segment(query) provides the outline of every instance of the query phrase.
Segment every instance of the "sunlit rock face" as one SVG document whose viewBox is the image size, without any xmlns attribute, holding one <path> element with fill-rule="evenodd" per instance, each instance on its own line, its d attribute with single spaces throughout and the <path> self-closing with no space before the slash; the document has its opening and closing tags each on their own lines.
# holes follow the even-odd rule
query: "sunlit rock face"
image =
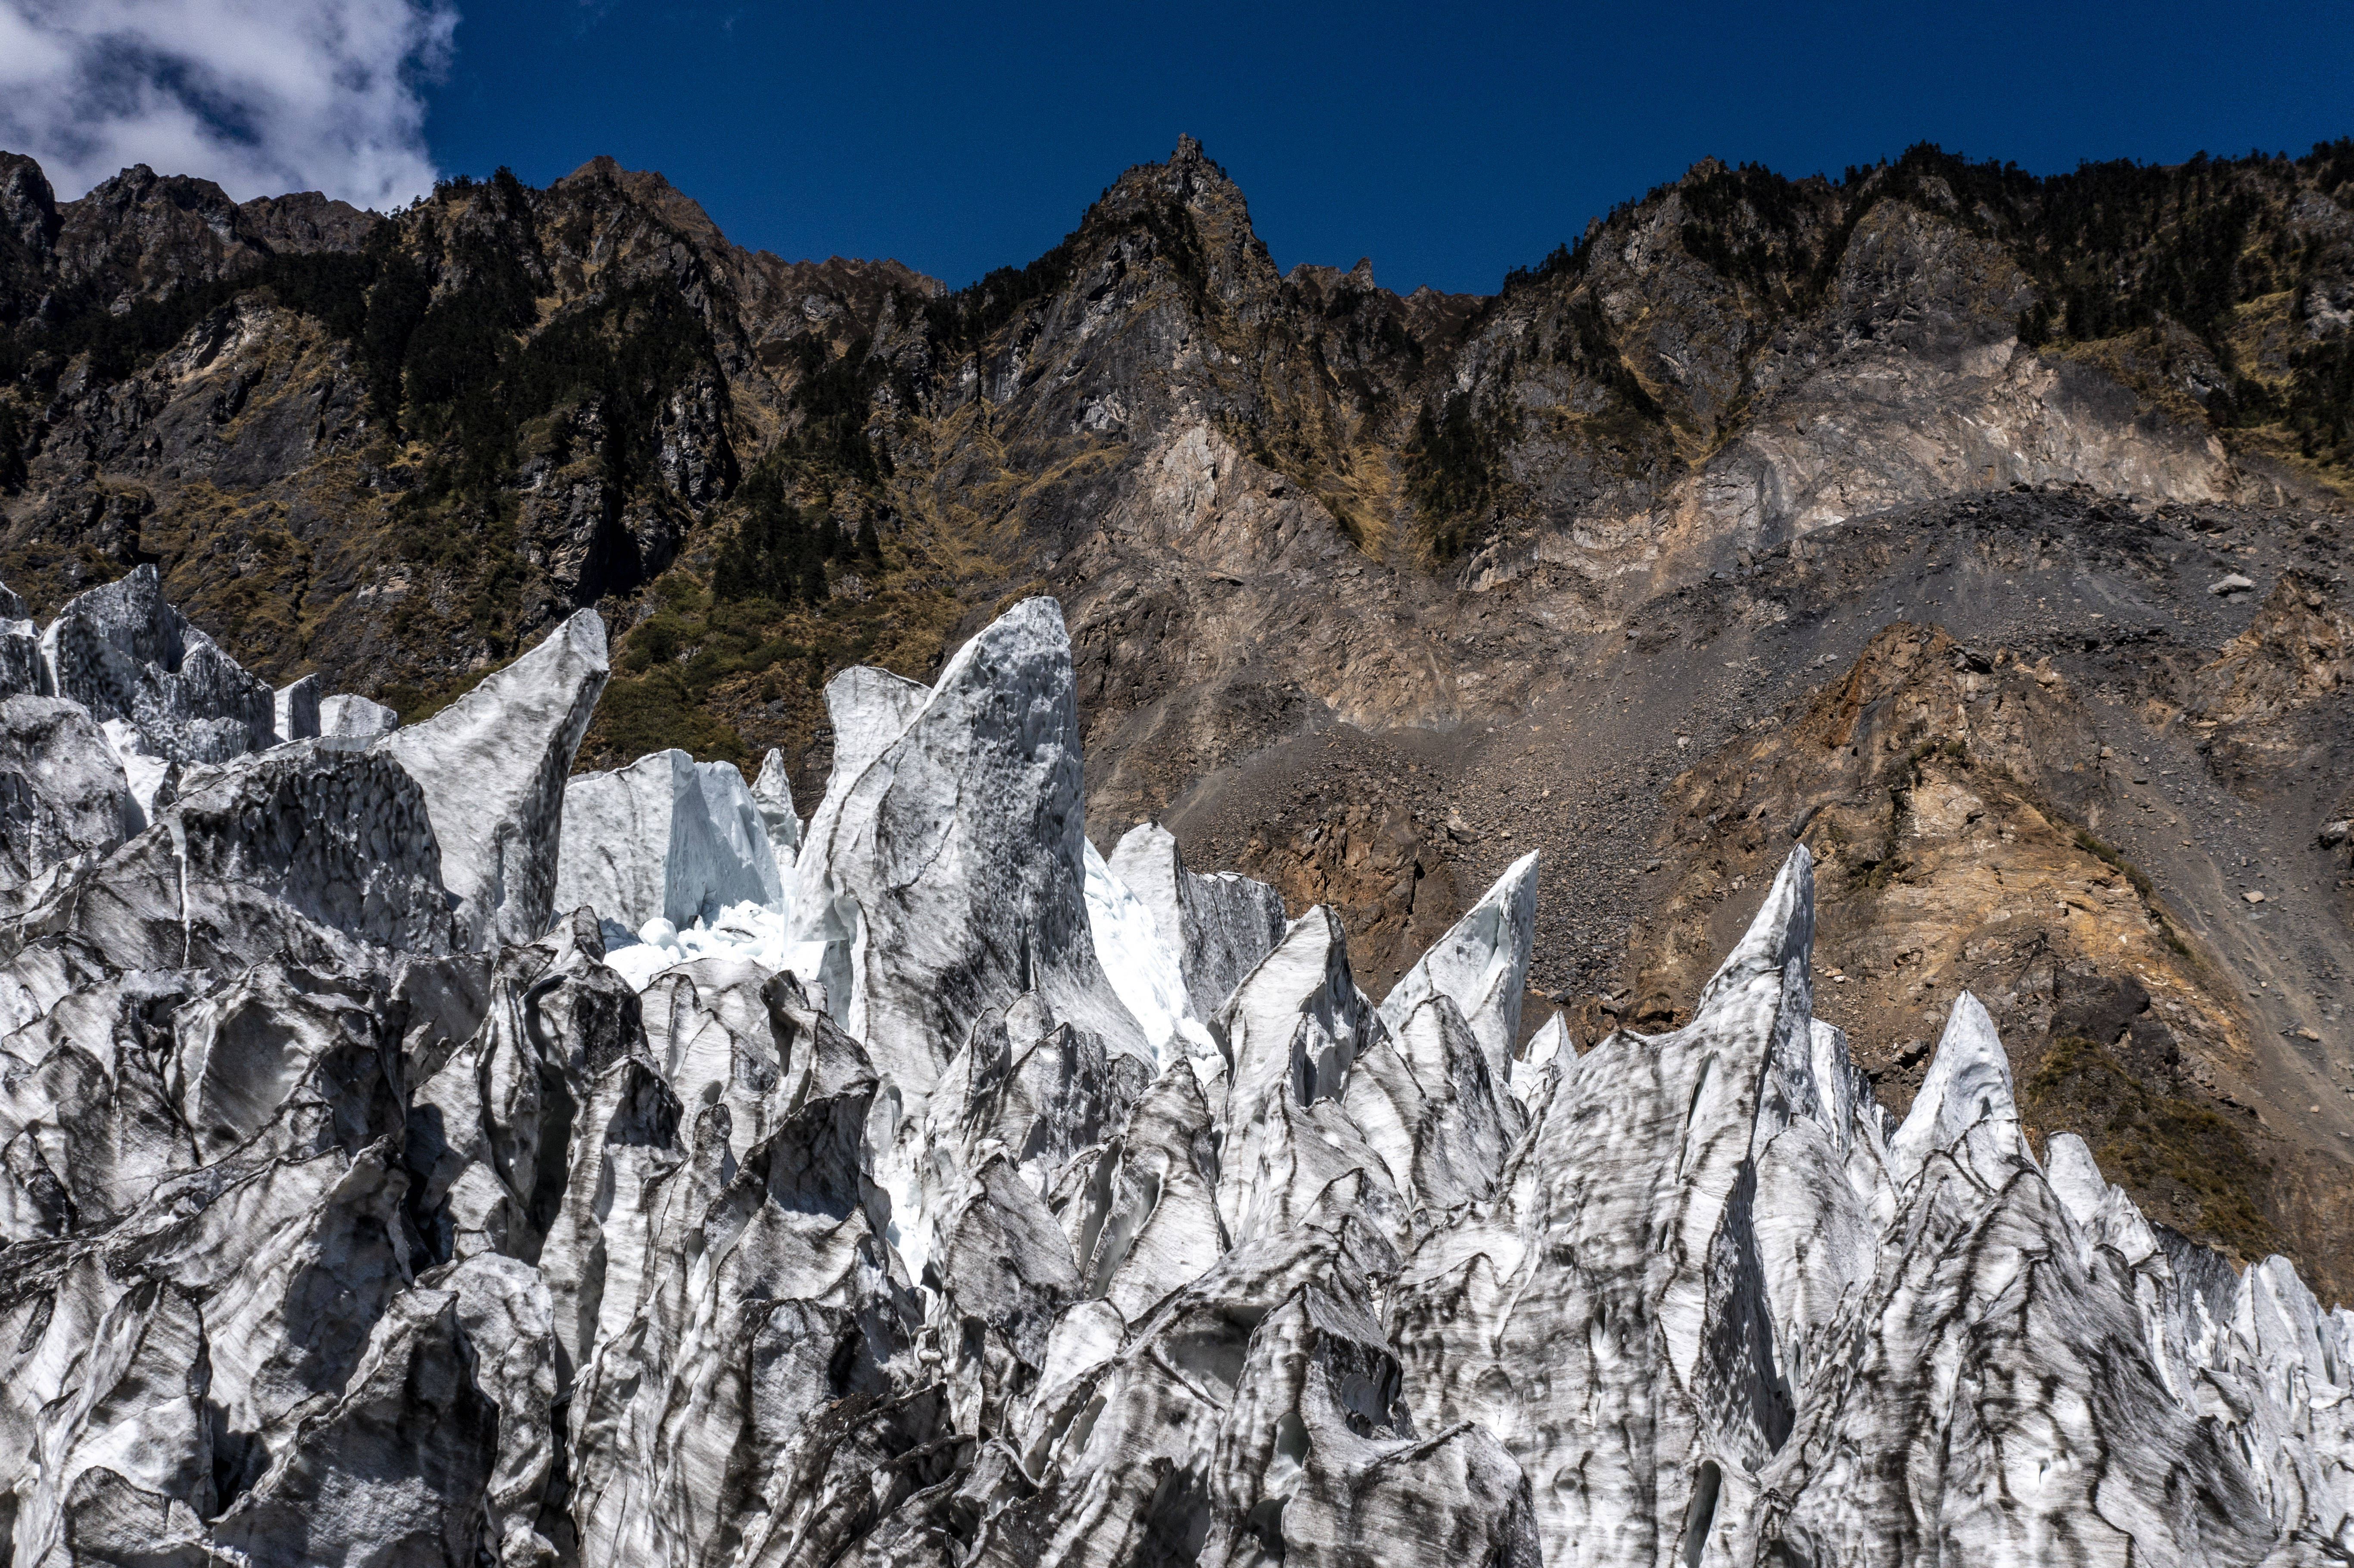
<svg viewBox="0 0 2354 1568">
<path fill-rule="evenodd" d="M 1051 601 L 1030 600 L 980 635 L 929 689 L 865 671 L 835 681 L 836 769 L 804 828 L 776 766 L 752 786 L 669 755 L 564 782 L 603 673 L 601 627 L 576 620 L 445 715 L 389 733 L 296 694 L 229 756 L 192 755 L 205 701 L 133 637 L 104 715 L 70 693 L 0 700 L 0 1530 L 18 1564 L 1548 1564 L 2344 1563 L 2354 1548 L 2354 1316 L 2321 1308 L 2282 1258 L 2235 1267 L 2142 1216 L 2073 1137 L 2030 1145 L 1992 1024 L 1963 996 L 1908 1116 L 1893 1121 L 1812 1007 L 1813 868 L 1798 848 L 1682 1029 L 1577 1044 L 1557 1017 L 1520 1043 L 1537 861 L 1519 863 L 1376 1003 L 1358 986 L 1340 921 L 1238 878 L 1194 874 L 1150 825 L 1100 857 L 1082 837 L 1068 646 Z"/>
</svg>

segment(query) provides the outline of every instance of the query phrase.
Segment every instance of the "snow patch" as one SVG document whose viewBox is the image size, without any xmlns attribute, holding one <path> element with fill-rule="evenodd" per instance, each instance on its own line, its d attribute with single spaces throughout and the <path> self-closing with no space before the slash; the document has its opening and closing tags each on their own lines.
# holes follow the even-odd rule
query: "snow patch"
<svg viewBox="0 0 2354 1568">
<path fill-rule="evenodd" d="M 610 919 L 600 922 L 607 945 L 606 964 L 642 992 L 659 976 L 673 968 L 707 958 L 724 958 L 751 962 L 770 972 L 790 969 L 786 929 L 790 912 L 780 903 L 770 906 L 747 901 L 729 906 L 710 918 L 698 917 L 684 929 L 660 916 L 648 920 L 635 932 Z"/>
</svg>

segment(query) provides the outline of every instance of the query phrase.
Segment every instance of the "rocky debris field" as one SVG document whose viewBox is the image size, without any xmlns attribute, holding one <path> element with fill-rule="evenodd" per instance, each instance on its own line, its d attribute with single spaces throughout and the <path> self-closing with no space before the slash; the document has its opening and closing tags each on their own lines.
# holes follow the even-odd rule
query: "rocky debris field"
<svg viewBox="0 0 2354 1568">
<path fill-rule="evenodd" d="M 1102 855 L 1084 833 L 1076 666 L 1055 601 L 1025 599 L 968 642 L 928 685 L 855 669 L 830 683 L 834 767 L 805 821 L 772 755 L 757 782 L 670 754 L 566 781 L 607 665 L 602 626 L 584 614 L 433 718 L 363 736 L 284 736 L 257 716 L 315 713 L 297 695 L 262 705 L 151 590 L 78 599 L 36 643 L 32 689 L 1 697 L 0 801 L 18 855 L 0 893 L 0 1527 L 18 1563 L 916 1563 L 1906 1562 L 1926 1552 L 2002 1563 L 2316 1563 L 2354 1552 L 2354 1313 L 2323 1310 L 2286 1257 L 2234 1263 L 2143 1213 L 2073 1131 L 2030 1139 L 2024 1099 L 1988 1009 L 1956 992 L 1901 1116 L 1818 1009 L 1818 926 L 1843 846 L 1774 845 L 1754 908 L 1670 1025 L 1578 1043 L 1560 1012 L 1527 1017 L 1543 886 L 1581 876 L 1575 854 L 1521 853 L 1374 998 L 1356 981 L 1343 921 L 1242 876 L 1190 872 L 1167 831 L 1140 826 Z M 1933 665 L 1955 645 L 1901 630 L 1870 657 Z M 2142 1004 L 2113 986 L 2065 1004 L 2124 1022 Z M 69 650 L 110 681 L 62 698 Z"/>
<path fill-rule="evenodd" d="M 1550 625 L 1543 595 L 1491 591 L 1469 657 L 1511 673 L 1514 705 L 1446 730 L 1323 724 L 1193 781 L 1171 768 L 1166 818 L 1196 863 L 1239 866 L 1283 889 L 1294 911 L 1321 900 L 1341 910 L 1376 991 L 1512 859 L 1530 849 L 1579 857 L 1581 881 L 1541 892 L 1527 1029 L 1559 1006 L 1579 1037 L 1681 1022 L 1719 952 L 1755 910 L 1780 855 L 1799 840 L 1825 854 L 1825 956 L 1839 975 L 1821 1000 L 1893 1105 L 1920 1083 L 1938 1008 L 1967 983 L 1997 1008 L 2023 984 L 2034 1021 L 2004 1028 L 2023 1080 L 2040 1064 L 2058 965 L 2148 988 L 2160 970 L 2176 989 L 2155 1004 L 2179 1039 L 2176 1059 L 2137 1081 L 2226 1116 L 2249 1150 L 2222 1190 L 2177 1207 L 2165 1180 L 2132 1189 L 2220 1245 L 2290 1248 L 2338 1289 L 2354 1293 L 2345 1194 L 2354 1185 L 2354 864 L 2327 830 L 2354 809 L 2354 658 L 2345 515 L 2306 509 L 2138 505 L 2076 492 L 2017 492 L 1926 505 L 1819 532 L 1629 609 L 1622 625 L 1584 633 Z M 1976 791 L 1953 823 L 1925 810 L 1911 774 L 1921 768 Z M 2122 898 L 2139 936 L 2121 948 L 2068 902 L 2108 912 Z M 1980 840 L 2023 863 L 1987 876 Z M 1868 713 L 1869 746 L 1849 731 Z"/>
</svg>

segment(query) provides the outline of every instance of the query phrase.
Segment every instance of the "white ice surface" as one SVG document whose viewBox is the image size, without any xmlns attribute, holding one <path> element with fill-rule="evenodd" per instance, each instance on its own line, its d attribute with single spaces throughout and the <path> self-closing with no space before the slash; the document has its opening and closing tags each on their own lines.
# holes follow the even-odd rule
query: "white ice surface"
<svg viewBox="0 0 2354 1568">
<path fill-rule="evenodd" d="M 681 927 L 721 921 L 726 909 L 748 900 L 759 906 L 780 906 L 784 892 L 763 810 L 731 762 L 697 763 L 684 750 L 673 749 L 649 755 L 620 769 L 576 775 L 565 787 L 555 906 L 566 912 L 584 905 L 633 930 L 660 916 Z"/>
<path fill-rule="evenodd" d="M 1085 846 L 1085 898 L 1097 959 L 1122 1003 L 1134 1014 L 1152 1046 L 1156 1064 L 1171 1060 L 1172 1041 L 1182 1041 L 1182 1053 L 1189 1058 L 1215 1053 L 1215 1045 L 1204 1024 L 1193 1014 L 1178 953 L 1168 942 L 1147 906 L 1113 874 L 1091 840 Z"/>
<path fill-rule="evenodd" d="M 1119 997 L 1140 1022 L 1159 1061 L 1168 1060 L 1172 1039 L 1188 1058 L 1215 1053 L 1214 1042 L 1192 1009 L 1177 955 L 1161 935 L 1148 907 L 1116 877 L 1090 841 L 1085 851 L 1087 910 L 1098 959 Z M 725 908 L 716 917 L 680 928 L 664 919 L 649 920 L 633 934 L 608 920 L 606 962 L 641 992 L 660 974 L 675 966 L 715 955 L 745 959 L 772 970 L 794 969 L 797 956 L 787 938 L 790 912 L 783 906 L 742 902 Z"/>
<path fill-rule="evenodd" d="M 154 821 L 156 794 L 173 768 L 169 759 L 157 756 L 143 733 L 126 720 L 110 719 L 101 724 L 101 729 L 124 769 L 130 790 L 140 810 L 142 824 Z"/>
<path fill-rule="evenodd" d="M 631 939 L 607 927 L 607 965 L 621 974 L 634 990 L 642 991 L 658 975 L 673 967 L 708 957 L 728 957 L 750 961 L 772 971 L 790 968 L 786 942 L 787 911 L 781 906 L 746 902 L 728 906 L 711 920 L 699 919 L 684 930 L 659 917 L 647 921 Z"/>
</svg>

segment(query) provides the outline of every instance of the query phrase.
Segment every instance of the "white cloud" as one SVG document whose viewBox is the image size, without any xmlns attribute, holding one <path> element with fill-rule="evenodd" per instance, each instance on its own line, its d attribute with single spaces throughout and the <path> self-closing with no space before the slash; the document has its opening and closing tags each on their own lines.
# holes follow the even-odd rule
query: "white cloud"
<svg viewBox="0 0 2354 1568">
<path fill-rule="evenodd" d="M 445 0 L 0 0 L 0 147 L 37 157 L 62 199 L 73 196 L 132 164 L 216 180 L 235 200 L 313 188 L 364 207 L 387 209 L 429 189 L 435 173 L 424 145 L 420 82 L 443 66 L 457 17 Z"/>
</svg>

